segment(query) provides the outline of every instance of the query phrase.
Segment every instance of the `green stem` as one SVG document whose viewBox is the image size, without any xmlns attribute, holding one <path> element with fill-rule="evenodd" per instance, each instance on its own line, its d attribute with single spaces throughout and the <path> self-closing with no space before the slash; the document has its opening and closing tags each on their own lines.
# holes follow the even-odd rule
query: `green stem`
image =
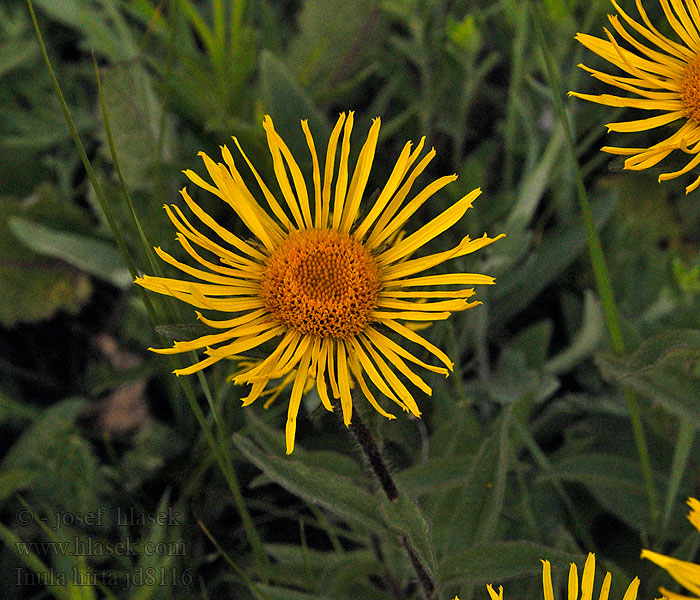
<svg viewBox="0 0 700 600">
<path fill-rule="evenodd" d="M 513 419 L 513 424 L 521 439 L 540 468 L 551 480 L 555 490 L 568 511 L 571 518 L 573 530 L 583 543 L 588 551 L 595 552 L 595 544 L 593 540 L 586 529 L 582 526 L 583 520 L 578 512 L 561 482 L 558 477 L 554 472 L 552 467 L 544 452 L 539 447 L 529 430 L 517 419 Z"/>
<path fill-rule="evenodd" d="M 625 353 L 625 345 L 621 330 L 619 315 L 602 246 L 594 224 L 590 205 L 579 166 L 572 132 L 559 91 L 561 86 L 543 31 L 538 7 L 531 3 L 533 18 L 546 66 L 548 81 L 553 97 L 558 116 L 563 126 L 575 176 L 577 195 L 584 222 L 589 252 L 597 288 L 602 301 L 606 322 L 613 348 L 616 354 L 621 355 Z M 647 443 L 641 419 L 639 403 L 633 391 L 627 387 L 623 392 L 628 406 L 634 437 L 642 468 L 652 523 L 658 524 L 659 514 Z"/>
<path fill-rule="evenodd" d="M 222 471 L 232 493 L 250 543 L 263 580 L 268 581 L 270 563 L 246 505 L 231 460 L 230 454 L 225 453 L 224 444 L 218 444 L 209 429 L 207 421 L 198 404 L 191 384 L 184 378 L 178 378 L 186 398 L 200 425 L 212 452 Z M 31 0 L 26 0 L 42 55 L 67 124 L 91 184 L 119 249 L 132 277 L 137 278 L 138 272 L 135 263 L 126 245 L 123 237 L 88 157 L 74 123 L 48 55 L 33 7 Z M 138 289 L 151 320 L 155 324 L 160 322 L 151 300 L 142 288 Z M 205 380 L 200 377 L 205 394 L 213 409 L 213 402 Z M 171 364 L 178 367 L 175 357 L 171 357 Z"/>
<path fill-rule="evenodd" d="M 660 536 L 657 544 L 658 548 L 662 548 L 665 541 L 674 503 L 678 494 L 682 477 L 686 469 L 691 450 L 693 446 L 696 431 L 694 426 L 685 420 L 680 420 L 680 427 L 677 438 L 672 464 L 671 474 L 668 487 L 665 505 L 660 527 Z"/>
<path fill-rule="evenodd" d="M 362 449 L 369 464 L 389 501 L 396 501 L 399 496 L 399 491 L 388 468 L 379 448 L 371 433 L 362 420 L 356 410 L 353 402 L 351 421 L 349 427 L 359 445 Z M 407 537 L 402 535 L 399 540 L 408 556 L 413 567 L 426 600 L 434 600 L 436 596 L 436 587 L 429 574 Z"/>
</svg>

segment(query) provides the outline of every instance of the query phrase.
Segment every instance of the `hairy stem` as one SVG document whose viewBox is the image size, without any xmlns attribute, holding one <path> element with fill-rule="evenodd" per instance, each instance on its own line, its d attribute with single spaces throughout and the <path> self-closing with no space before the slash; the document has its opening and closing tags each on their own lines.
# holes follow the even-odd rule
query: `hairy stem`
<svg viewBox="0 0 700 600">
<path fill-rule="evenodd" d="M 378 446 L 373 436 L 357 412 L 353 403 L 351 422 L 349 427 L 362 450 L 370 466 L 387 498 L 391 501 L 395 501 L 399 496 L 399 492 Z M 400 541 L 414 569 L 426 600 L 435 600 L 436 586 L 412 545 L 406 536 L 401 536 Z"/>
</svg>

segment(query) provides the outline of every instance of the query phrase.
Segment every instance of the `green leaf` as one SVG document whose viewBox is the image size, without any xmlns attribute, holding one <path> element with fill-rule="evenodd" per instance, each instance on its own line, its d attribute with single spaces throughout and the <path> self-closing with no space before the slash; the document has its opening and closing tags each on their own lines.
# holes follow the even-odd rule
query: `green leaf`
<svg viewBox="0 0 700 600">
<path fill-rule="evenodd" d="M 349 456 L 331 451 L 309 451 L 301 447 L 296 447 L 294 453 L 294 458 L 301 463 L 312 469 L 318 468 L 334 473 L 339 476 L 355 481 L 366 481 L 364 471 L 358 462 Z M 285 452 L 286 444 L 284 431 L 279 428 L 271 427 L 252 411 L 246 411 L 246 421 L 252 437 L 265 453 L 277 456 L 281 455 Z M 260 478 L 266 478 L 263 474 Z"/>
<path fill-rule="evenodd" d="M 13 423 L 18 421 L 34 419 L 37 415 L 38 411 L 24 403 L 13 399 L 1 393 L 0 394 L 0 424 L 7 423 Z"/>
<path fill-rule="evenodd" d="M 342 572 L 353 572 L 355 579 L 381 573 L 382 566 L 377 563 L 376 557 L 373 552 L 367 549 L 352 550 L 345 552 L 327 552 L 316 550 L 303 546 L 287 544 L 267 544 L 265 548 L 274 560 L 277 571 L 273 579 L 281 584 L 325 593 L 332 597 L 340 597 L 333 593 L 333 587 L 338 586 L 337 575 Z"/>
<path fill-rule="evenodd" d="M 162 107 L 153 89 L 150 77 L 146 71 L 138 65 L 130 64 L 106 69 L 101 73 L 103 98 L 108 112 L 110 127 L 119 164 L 127 186 L 131 190 L 150 190 L 154 182 L 153 171 L 162 158 L 158 156 L 158 141 L 160 133 Z M 103 155 L 111 160 L 111 156 L 105 131 L 102 127 L 101 134 L 103 142 L 101 149 Z M 170 146 L 170 139 L 163 141 L 163 147 Z M 173 132 L 167 129 L 168 139 Z"/>
<path fill-rule="evenodd" d="M 40 55 L 36 44 L 26 43 L 17 43 L 23 40 L 12 40 L 9 42 L 3 43 L 0 47 L 0 77 L 21 66 L 32 61 Z"/>
<path fill-rule="evenodd" d="M 46 582 L 46 587 L 50 589 L 54 595 L 59 600 L 73 600 L 74 596 L 69 585 L 71 579 L 66 577 L 64 582 L 60 574 L 51 569 L 29 548 L 29 552 L 19 551 L 19 549 L 25 547 L 21 539 L 5 526 L 0 523 L 0 538 L 22 561 L 31 570 L 39 575 L 40 580 Z"/>
<path fill-rule="evenodd" d="M 563 567 L 573 560 L 580 559 L 579 555 L 563 552 L 550 547 L 525 541 L 508 541 L 475 546 L 458 553 L 451 553 L 440 565 L 441 580 L 444 585 L 464 585 L 475 584 L 480 585 L 501 583 L 510 579 L 531 575 L 541 574 L 542 570 L 541 560 L 548 560 L 555 566 L 559 565 Z"/>
<path fill-rule="evenodd" d="M 325 145 L 330 133 L 330 129 L 324 116 L 289 72 L 286 66 L 271 52 L 265 50 L 260 53 L 260 69 L 261 93 L 265 111 L 272 117 L 275 127 L 290 148 L 293 154 L 299 162 L 310 158 L 309 151 L 301 131 L 300 120 L 307 119 L 316 144 L 316 150 L 319 156 L 325 155 Z"/>
<path fill-rule="evenodd" d="M 233 441 L 242 453 L 274 481 L 292 493 L 308 501 L 314 502 L 326 507 L 340 516 L 358 524 L 363 525 L 375 532 L 380 532 L 386 528 L 379 517 L 377 501 L 371 494 L 350 481 L 322 468 L 312 468 L 291 457 L 282 458 L 278 456 L 266 454 L 251 441 L 239 434 L 234 434 Z"/>
<path fill-rule="evenodd" d="M 533 347 L 529 352 L 524 349 L 517 349 L 519 345 L 517 341 L 514 347 L 508 347 L 504 349 L 499 357 L 496 368 L 487 381 L 486 388 L 493 399 L 504 405 L 510 405 L 524 398 L 530 398 L 535 402 L 540 402 L 549 398 L 556 392 L 560 385 L 558 380 L 550 374 L 538 369 L 528 367 L 528 361 L 539 361 L 537 355 L 542 353 L 541 349 Z"/>
<path fill-rule="evenodd" d="M 478 543 L 482 543 L 491 538 L 503 508 L 506 477 L 509 465 L 509 444 L 508 437 L 511 408 L 507 408 L 503 412 L 499 430 L 484 440 L 468 471 L 464 473 L 461 485 L 443 494 L 432 520 L 435 525 L 434 539 L 437 547 L 446 553 Z"/>
<path fill-rule="evenodd" d="M 600 356 L 597 361 L 604 376 L 621 384 L 632 388 L 664 407 L 670 413 L 700 428 L 700 397 L 697 392 L 700 387 L 700 374 L 697 369 L 700 358 L 700 331 L 685 329 L 665 331 L 643 343 L 637 351 L 626 357 L 607 355 Z"/>
<path fill-rule="evenodd" d="M 102 494 L 108 489 L 99 462 L 90 445 L 80 434 L 74 422 L 79 413 L 86 408 L 86 402 L 82 399 L 73 398 L 56 403 L 47 409 L 25 430 L 23 434 L 7 453 L 2 464 L 2 470 L 32 470 L 38 475 L 31 489 L 32 503 L 54 513 L 57 506 L 83 512 L 96 511 L 101 504 Z"/>
<path fill-rule="evenodd" d="M 627 376 L 639 375 L 663 369 L 666 365 L 674 365 L 681 362 L 690 364 L 689 366 L 700 361 L 700 330 L 686 329 L 675 329 L 664 331 L 644 342 L 627 360 Z"/>
<path fill-rule="evenodd" d="M 317 90 L 337 85 L 352 75 L 358 68 L 367 64 L 367 55 L 380 37 L 380 13 L 375 0 L 357 0 L 350 2 L 343 0 L 305 0 L 297 17 L 298 33 L 291 41 L 288 48 L 288 63 L 300 82 L 311 89 Z"/>
<path fill-rule="evenodd" d="M 38 190 L 38 200 L 33 206 L 28 207 L 13 200 L 0 198 L 0 295 L 3 299 L 0 303 L 0 322 L 5 326 L 12 326 L 19 322 L 33 322 L 49 318 L 61 309 L 73 313 L 78 312 L 91 295 L 92 287 L 88 277 L 65 264 L 45 258 L 21 244 L 11 232 L 8 222 L 15 215 L 39 216 L 43 211 L 48 215 L 52 214 L 58 222 L 61 218 L 70 221 L 69 210 L 56 210 L 58 205 L 46 199 L 45 190 Z"/>
<path fill-rule="evenodd" d="M 257 589 L 269 600 L 332 600 L 327 596 L 307 593 L 270 585 L 258 584 Z"/>
<path fill-rule="evenodd" d="M 603 507 L 636 530 L 647 531 L 651 526 L 649 519 L 647 496 L 644 481 L 638 460 L 624 456 L 602 453 L 577 453 L 553 463 L 551 473 L 542 475 L 538 478 L 544 481 L 554 476 L 563 482 L 582 484 L 600 502 Z M 657 486 L 660 490 L 665 488 L 658 480 Z"/>
<path fill-rule="evenodd" d="M 88 0 L 34 0 L 34 4 L 54 19 L 69 27 L 75 28 L 84 35 L 84 45 L 117 62 L 132 59 L 138 50 L 133 38 L 129 33 L 129 29 L 125 27 L 123 19 L 114 5 L 106 10 L 98 5 Z"/>
<path fill-rule="evenodd" d="M 602 305 L 594 293 L 586 289 L 584 298 L 583 321 L 579 329 L 570 345 L 546 363 L 546 372 L 557 374 L 566 372 L 579 362 L 593 353 L 605 338 L 606 330 L 604 313 Z"/>
<path fill-rule="evenodd" d="M 124 289 L 131 284 L 131 277 L 128 271 L 123 265 L 123 259 L 114 245 L 105 241 L 85 236 L 52 229 L 20 217 L 12 217 L 9 221 L 9 227 L 13 234 L 28 247 L 39 254 L 60 259 L 75 267 Z"/>
<path fill-rule="evenodd" d="M 452 456 L 432 459 L 414 465 L 394 475 L 395 481 L 399 486 L 408 490 L 411 496 L 416 496 L 455 486 L 469 469 L 474 459 L 474 456 Z"/>
<path fill-rule="evenodd" d="M 502 277 L 490 295 L 493 305 L 490 321 L 501 324 L 526 307 L 581 254 L 586 246 L 586 238 L 583 224 L 579 222 L 559 229 L 544 239 L 537 249 L 530 252 L 526 261 L 506 277 Z M 615 207 L 612 194 L 602 194 L 592 210 L 596 226 L 601 227 L 611 216 Z"/>
<path fill-rule="evenodd" d="M 11 496 L 24 489 L 31 487 L 33 483 L 38 477 L 38 473 L 30 470 L 20 469 L 9 469 L 0 472 L 0 501 L 3 501 Z"/>
<path fill-rule="evenodd" d="M 437 574 L 437 563 L 431 537 L 430 527 L 418 506 L 404 493 L 399 493 L 398 498 L 393 501 L 385 499 L 381 507 L 386 522 L 390 529 L 401 537 L 405 537 L 410 543 L 418 558 L 434 582 Z"/>
</svg>

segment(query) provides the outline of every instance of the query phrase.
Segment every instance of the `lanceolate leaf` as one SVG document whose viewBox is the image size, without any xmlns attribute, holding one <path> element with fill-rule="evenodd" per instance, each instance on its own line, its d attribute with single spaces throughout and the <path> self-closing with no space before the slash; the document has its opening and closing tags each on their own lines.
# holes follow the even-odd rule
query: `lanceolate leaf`
<svg viewBox="0 0 700 600">
<path fill-rule="evenodd" d="M 499 584 L 513 578 L 542 573 L 542 559 L 549 560 L 552 564 L 564 566 L 573 560 L 581 558 L 578 556 L 535 543 L 520 541 L 510 541 L 480 545 L 448 556 L 440 566 L 441 580 L 444 585 L 463 586 L 470 584 Z"/>
<path fill-rule="evenodd" d="M 234 434 L 233 441 L 240 451 L 274 481 L 292 493 L 306 500 L 320 504 L 342 517 L 368 528 L 374 532 L 386 530 L 381 518 L 377 501 L 370 493 L 334 473 L 318 468 L 312 468 L 293 458 L 269 455 L 260 450 L 253 442 L 239 434 Z"/>
<path fill-rule="evenodd" d="M 9 222 L 9 226 L 14 235 L 28 247 L 40 254 L 60 259 L 79 269 L 103 279 L 120 287 L 126 287 L 131 284 L 131 278 L 123 263 L 119 253 L 114 245 L 102 240 L 72 233 L 56 230 L 20 217 L 12 217 Z"/>
</svg>

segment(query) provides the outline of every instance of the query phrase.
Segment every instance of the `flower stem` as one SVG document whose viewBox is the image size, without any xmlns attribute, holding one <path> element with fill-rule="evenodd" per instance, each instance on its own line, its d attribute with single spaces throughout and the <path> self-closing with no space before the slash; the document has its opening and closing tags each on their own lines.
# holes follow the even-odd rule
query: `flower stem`
<svg viewBox="0 0 700 600">
<path fill-rule="evenodd" d="M 377 445 L 372 435 L 353 406 L 350 428 L 357 441 L 360 445 L 371 468 L 378 480 L 385 494 L 390 501 L 395 501 L 398 497 L 398 491 L 392 477 Z"/>
<path fill-rule="evenodd" d="M 621 355 L 625 353 L 625 345 L 621 330 L 619 315 L 601 242 L 594 224 L 590 205 L 579 166 L 572 132 L 559 91 L 561 86 L 544 34 L 538 7 L 531 3 L 535 27 L 546 66 L 547 75 L 557 113 L 564 131 L 575 177 L 577 194 L 584 222 L 590 256 L 597 288 L 602 301 L 608 329 L 613 348 L 616 354 Z M 624 394 L 628 407 L 634 436 L 644 477 L 652 523 L 658 524 L 659 514 L 647 443 L 641 419 L 639 403 L 633 390 L 625 387 Z"/>
<path fill-rule="evenodd" d="M 386 496 L 392 502 L 398 499 L 399 492 L 378 446 L 373 436 L 357 412 L 353 403 L 351 421 L 349 427 L 355 438 L 362 449 L 367 460 Z M 402 535 L 399 541 L 404 548 L 414 569 L 426 600 L 431 600 L 435 598 L 436 587 L 429 574 L 407 537 Z"/>
</svg>

